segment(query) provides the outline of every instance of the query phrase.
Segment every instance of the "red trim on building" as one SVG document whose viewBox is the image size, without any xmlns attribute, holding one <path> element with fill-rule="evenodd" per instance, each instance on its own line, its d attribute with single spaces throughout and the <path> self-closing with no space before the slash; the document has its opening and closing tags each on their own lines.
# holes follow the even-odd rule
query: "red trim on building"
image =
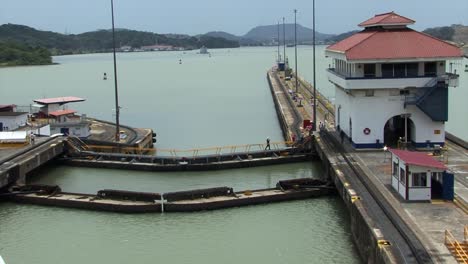
<svg viewBox="0 0 468 264">
<path fill-rule="evenodd" d="M 443 164 L 432 157 L 427 155 L 426 153 L 409 151 L 396 149 L 389 149 L 389 151 L 403 161 L 408 165 L 412 165 L 426 167 L 435 168 L 445 170 L 448 168 Z"/>
<path fill-rule="evenodd" d="M 49 115 L 57 117 L 60 116 L 72 114 L 76 113 L 78 111 L 72 110 L 57 110 L 59 111 L 50 112 Z"/>
<path fill-rule="evenodd" d="M 85 99 L 77 97 L 72 96 L 69 96 L 65 97 L 49 98 L 41 99 L 37 99 L 33 101 L 40 104 L 48 105 L 49 104 L 61 104 L 75 102 L 80 102 L 85 101 Z"/>
</svg>

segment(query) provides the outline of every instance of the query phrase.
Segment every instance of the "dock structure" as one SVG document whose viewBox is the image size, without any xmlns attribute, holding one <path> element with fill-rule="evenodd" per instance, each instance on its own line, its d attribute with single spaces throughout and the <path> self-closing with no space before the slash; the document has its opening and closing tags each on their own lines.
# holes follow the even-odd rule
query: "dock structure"
<svg viewBox="0 0 468 264">
<path fill-rule="evenodd" d="M 49 138 L 39 141 L 33 145 L 30 145 L 20 150 L 12 149 L 4 150 L 0 153 L 4 154 L 0 160 L 0 190 L 12 184 L 25 184 L 27 175 L 30 172 L 38 168 L 62 154 L 64 150 L 64 138 L 60 137 L 55 138 Z"/>
<path fill-rule="evenodd" d="M 318 197 L 335 194 L 335 189 L 324 181 L 309 178 L 278 181 L 276 188 L 249 190 L 234 192 L 233 188 L 227 187 L 220 187 L 165 193 L 150 193 L 115 190 L 101 190 L 94 194 L 87 194 L 62 192 L 59 186 L 32 185 L 13 188 L 12 192 L 2 195 L 7 199 L 14 202 L 91 210 L 125 213 L 177 212 L 190 212 L 208 210 L 214 210 L 235 207 L 294 200 Z"/>
</svg>

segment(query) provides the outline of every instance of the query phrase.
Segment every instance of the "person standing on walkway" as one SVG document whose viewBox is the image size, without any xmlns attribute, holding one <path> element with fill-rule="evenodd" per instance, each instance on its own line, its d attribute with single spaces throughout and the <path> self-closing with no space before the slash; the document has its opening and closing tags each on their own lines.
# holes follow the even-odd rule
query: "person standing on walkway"
<svg viewBox="0 0 468 264">
<path fill-rule="evenodd" d="M 270 140 L 268 136 L 266 140 L 266 145 L 265 150 L 268 150 L 266 149 L 271 150 L 270 144 Z"/>
<path fill-rule="evenodd" d="M 33 132 L 31 132 L 30 135 L 30 141 L 31 145 L 34 145 L 35 143 L 35 136 Z"/>
</svg>

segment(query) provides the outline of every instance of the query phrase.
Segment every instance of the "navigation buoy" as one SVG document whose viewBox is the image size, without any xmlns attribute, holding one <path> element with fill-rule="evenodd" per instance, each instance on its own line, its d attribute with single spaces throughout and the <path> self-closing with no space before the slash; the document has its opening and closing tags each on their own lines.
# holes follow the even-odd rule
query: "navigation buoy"
<svg viewBox="0 0 468 264">
<path fill-rule="evenodd" d="M 179 64 L 182 64 L 182 60 L 180 58 L 179 60 Z"/>
<path fill-rule="evenodd" d="M 107 75 L 104 71 L 103 80 L 107 80 Z"/>
</svg>

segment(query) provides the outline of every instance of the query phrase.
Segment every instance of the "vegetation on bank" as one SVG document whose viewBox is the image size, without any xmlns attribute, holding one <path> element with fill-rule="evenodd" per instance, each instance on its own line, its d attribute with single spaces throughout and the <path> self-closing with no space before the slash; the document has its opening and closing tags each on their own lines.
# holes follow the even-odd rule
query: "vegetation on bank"
<svg viewBox="0 0 468 264">
<path fill-rule="evenodd" d="M 0 41 L 14 41 L 35 47 L 38 46 L 44 47 L 52 52 L 52 55 L 77 54 L 103 52 L 108 52 L 112 50 L 112 30 L 100 30 L 78 34 L 73 34 L 67 35 L 54 32 L 37 30 L 27 26 L 11 24 L 0 25 Z M 218 37 L 204 36 L 195 37 L 186 35 L 166 35 L 140 31 L 123 29 L 117 29 L 115 35 L 117 47 L 128 46 L 135 48 L 139 48 L 143 46 L 160 45 L 168 45 L 185 49 L 198 49 L 205 45 L 208 48 L 232 48 L 239 47 L 239 42 Z"/>
<path fill-rule="evenodd" d="M 0 42 L 0 66 L 8 66 L 31 65 L 45 65 L 52 64 L 52 59 L 50 51 L 45 48 L 41 47 L 35 47 L 19 43 L 13 42 Z"/>
</svg>

